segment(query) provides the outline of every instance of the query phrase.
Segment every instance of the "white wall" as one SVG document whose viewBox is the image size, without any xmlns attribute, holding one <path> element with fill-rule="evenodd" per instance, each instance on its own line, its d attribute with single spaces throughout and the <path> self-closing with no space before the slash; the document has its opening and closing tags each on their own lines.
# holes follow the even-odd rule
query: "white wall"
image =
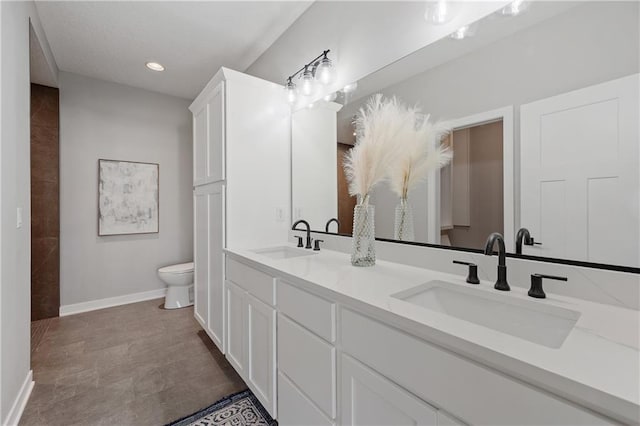
<svg viewBox="0 0 640 426">
<path fill-rule="evenodd" d="M 66 73 L 60 73 L 60 122 L 61 266 L 61 306 L 154 290 L 164 287 L 155 270 L 161 266 L 192 260 L 193 251 L 192 232 L 192 161 L 191 118 L 186 100 L 117 84 Z M 98 159 L 112 159 L 159 163 L 159 176 L 160 232 L 156 234 L 99 237 L 97 233 L 97 203 Z"/>
<path fill-rule="evenodd" d="M 44 34 L 33 2 L 19 2 L 0 2 L 0 92 L 1 96 L 0 113 L 0 214 L 1 220 L 0 237 L 0 424 L 17 422 L 30 389 L 30 176 L 30 98 L 29 47 L 30 21 L 55 80 L 57 69 Z M 22 228 L 16 228 L 17 208 L 22 208 Z"/>
</svg>

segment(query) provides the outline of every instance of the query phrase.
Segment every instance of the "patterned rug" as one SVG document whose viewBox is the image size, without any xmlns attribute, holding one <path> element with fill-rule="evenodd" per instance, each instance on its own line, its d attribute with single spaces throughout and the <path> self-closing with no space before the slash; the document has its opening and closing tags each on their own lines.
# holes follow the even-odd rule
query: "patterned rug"
<svg viewBox="0 0 640 426">
<path fill-rule="evenodd" d="M 166 426 L 277 426 L 277 422 L 273 420 L 264 408 L 250 390 L 245 390 L 229 396 L 196 413 L 173 422 Z"/>
</svg>

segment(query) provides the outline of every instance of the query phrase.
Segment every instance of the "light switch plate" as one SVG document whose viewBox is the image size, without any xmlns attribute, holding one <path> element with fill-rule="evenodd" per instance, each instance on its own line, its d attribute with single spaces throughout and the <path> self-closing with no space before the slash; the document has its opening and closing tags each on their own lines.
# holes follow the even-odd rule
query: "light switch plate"
<svg viewBox="0 0 640 426">
<path fill-rule="evenodd" d="M 17 210 L 17 220 L 16 224 L 18 229 L 19 229 L 22 227 L 23 219 L 22 213 L 23 211 L 21 207 L 18 207 Z"/>
</svg>

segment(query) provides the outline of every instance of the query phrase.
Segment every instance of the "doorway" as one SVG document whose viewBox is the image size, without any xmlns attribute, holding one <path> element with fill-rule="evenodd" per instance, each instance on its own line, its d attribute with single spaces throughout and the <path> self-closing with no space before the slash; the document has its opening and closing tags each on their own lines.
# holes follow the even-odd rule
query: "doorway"
<svg viewBox="0 0 640 426">
<path fill-rule="evenodd" d="M 60 236 L 59 197 L 59 90 L 51 85 L 51 79 L 42 56 L 42 49 L 32 28 L 30 38 L 30 76 L 31 80 L 30 109 L 30 133 L 31 227 L 31 320 L 35 321 L 59 316 L 60 296 L 60 265 L 59 240 Z"/>
<path fill-rule="evenodd" d="M 478 249 L 483 247 L 487 236 L 493 232 L 504 234 L 503 142 L 503 119 L 495 121 L 454 130 L 449 136 L 447 141 L 454 153 L 453 162 L 441 170 L 440 181 L 441 211 L 440 215 L 441 227 L 441 243 L 452 246 Z"/>
</svg>

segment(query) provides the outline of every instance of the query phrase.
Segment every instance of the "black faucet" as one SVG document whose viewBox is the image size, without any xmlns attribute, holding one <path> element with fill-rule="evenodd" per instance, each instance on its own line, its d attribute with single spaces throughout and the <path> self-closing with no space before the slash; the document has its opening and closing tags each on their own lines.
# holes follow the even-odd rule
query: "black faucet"
<svg viewBox="0 0 640 426">
<path fill-rule="evenodd" d="M 523 244 L 529 246 L 538 245 L 542 244 L 539 242 L 535 242 L 534 238 L 530 236 L 530 231 L 526 228 L 520 228 L 517 233 L 516 238 L 516 254 L 522 254 L 522 248 Z"/>
<path fill-rule="evenodd" d="M 311 231 L 310 226 L 308 222 L 304 220 L 297 220 L 292 226 L 292 230 L 299 230 L 295 228 L 297 227 L 297 225 L 303 223 L 306 227 L 306 234 L 307 232 L 306 240 L 306 244 L 305 248 L 307 249 L 311 249 L 312 247 L 311 242 L 312 240 L 311 235 Z"/>
<path fill-rule="evenodd" d="M 498 242 L 498 250 L 499 258 L 497 270 L 498 275 L 497 280 L 494 286 L 495 289 L 503 291 L 509 291 L 510 287 L 507 281 L 506 254 L 504 239 L 500 233 L 493 233 L 489 235 L 485 247 L 484 254 L 490 256 L 493 254 L 493 248 L 496 241 Z"/>
<path fill-rule="evenodd" d="M 336 218 L 332 218 L 328 220 L 325 226 L 325 232 L 329 233 L 329 225 L 333 222 L 335 222 L 337 225 L 337 233 L 339 233 L 340 225 L 340 223 L 338 219 Z"/>
</svg>

